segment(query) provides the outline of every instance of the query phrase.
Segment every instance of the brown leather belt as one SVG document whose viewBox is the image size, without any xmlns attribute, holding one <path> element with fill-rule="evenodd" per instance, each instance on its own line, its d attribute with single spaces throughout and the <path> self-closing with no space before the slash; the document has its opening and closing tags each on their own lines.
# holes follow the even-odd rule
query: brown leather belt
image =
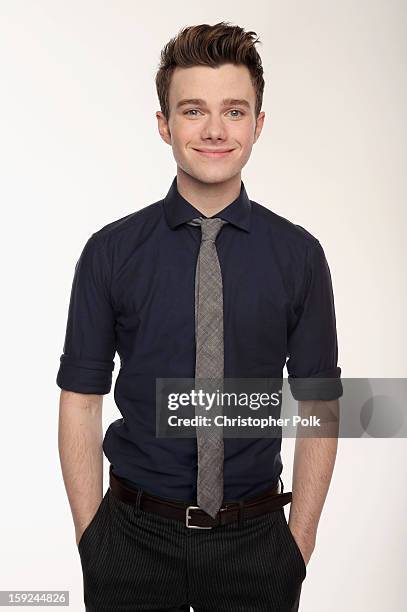
<svg viewBox="0 0 407 612">
<path fill-rule="evenodd" d="M 112 465 L 109 466 L 109 481 L 112 494 L 123 502 L 138 506 L 141 510 L 157 514 L 167 518 L 174 519 L 184 523 L 187 528 L 195 528 L 208 529 L 218 526 L 236 522 L 240 525 L 244 519 L 254 518 L 279 509 L 292 501 L 292 492 L 279 492 L 279 483 L 271 489 L 259 495 L 239 501 L 224 502 L 214 519 L 198 506 L 188 504 L 188 502 L 176 501 L 152 495 L 140 489 L 130 488 L 118 477 L 112 473 Z"/>
</svg>

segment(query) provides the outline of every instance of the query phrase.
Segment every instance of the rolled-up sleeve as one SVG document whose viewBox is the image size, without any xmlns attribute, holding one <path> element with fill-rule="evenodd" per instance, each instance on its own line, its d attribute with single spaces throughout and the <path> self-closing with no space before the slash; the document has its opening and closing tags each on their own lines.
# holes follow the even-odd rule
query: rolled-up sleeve
<svg viewBox="0 0 407 612">
<path fill-rule="evenodd" d="M 106 394 L 110 392 L 116 347 L 115 316 L 110 297 L 110 286 L 111 272 L 107 255 L 99 237 L 93 234 L 86 243 L 76 264 L 71 291 L 65 337 L 56 383 L 60 388 L 80 393 L 97 394 Z"/>
<path fill-rule="evenodd" d="M 334 298 L 330 270 L 321 244 L 317 241 L 309 246 L 305 262 L 305 274 L 300 307 L 296 309 L 297 316 L 288 332 L 287 344 L 288 348 L 288 359 L 286 363 L 290 387 L 293 397 L 297 400 L 332 400 L 341 397 L 343 393 L 342 383 L 340 379 L 342 369 L 337 365 L 338 359 L 338 350 Z"/>
</svg>

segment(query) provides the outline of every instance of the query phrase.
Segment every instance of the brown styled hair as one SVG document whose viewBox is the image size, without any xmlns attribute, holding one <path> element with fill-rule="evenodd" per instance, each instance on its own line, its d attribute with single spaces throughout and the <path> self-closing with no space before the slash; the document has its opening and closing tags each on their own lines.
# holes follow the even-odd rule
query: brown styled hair
<svg viewBox="0 0 407 612">
<path fill-rule="evenodd" d="M 223 21 L 214 25 L 204 24 L 185 27 L 162 48 L 159 66 L 155 80 L 161 110 L 168 122 L 170 112 L 169 103 L 169 90 L 172 74 L 176 67 L 190 67 L 198 65 L 217 66 L 228 63 L 247 65 L 256 96 L 255 113 L 256 119 L 261 111 L 264 87 L 264 83 L 262 62 L 255 46 L 256 42 L 261 42 L 254 31 L 245 32 L 242 28 Z"/>
</svg>

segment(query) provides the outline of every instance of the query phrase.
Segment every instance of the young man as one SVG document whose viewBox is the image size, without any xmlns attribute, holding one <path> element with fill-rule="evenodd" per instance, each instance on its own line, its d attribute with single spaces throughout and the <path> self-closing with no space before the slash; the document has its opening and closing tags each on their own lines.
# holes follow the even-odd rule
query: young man
<svg viewBox="0 0 407 612">
<path fill-rule="evenodd" d="M 292 493 L 281 490 L 280 438 L 229 438 L 216 431 L 196 428 L 196 438 L 173 438 L 156 436 L 156 378 L 281 378 L 286 363 L 292 392 L 304 415 L 310 406 L 335 411 L 342 392 L 331 276 L 321 244 L 311 233 L 249 199 L 240 175 L 262 130 L 265 116 L 261 109 L 264 84 L 261 60 L 255 48 L 255 34 L 224 22 L 185 28 L 163 48 L 156 83 L 161 109 L 157 114 L 159 135 L 172 149 L 178 170 L 165 198 L 100 229 L 88 239 L 75 269 L 64 347 L 56 383 L 61 387 L 59 445 L 63 475 L 73 515 L 83 572 L 86 611 L 160 610 L 233 611 L 298 611 L 301 588 L 315 543 L 317 526 L 328 489 L 336 455 L 337 438 L 297 438 Z M 110 391 L 116 350 L 122 363 L 115 387 L 115 400 L 123 417 L 110 424 L 102 441 L 102 399 Z M 110 463 L 110 486 L 103 496 L 103 450 Z M 289 524 L 282 508 L 291 500 Z M 329 381 L 322 392 L 317 381 Z"/>
</svg>

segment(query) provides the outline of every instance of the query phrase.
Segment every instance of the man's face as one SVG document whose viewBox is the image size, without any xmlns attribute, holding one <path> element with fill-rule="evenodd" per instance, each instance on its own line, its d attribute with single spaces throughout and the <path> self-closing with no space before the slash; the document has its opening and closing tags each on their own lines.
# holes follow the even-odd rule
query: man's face
<svg viewBox="0 0 407 612">
<path fill-rule="evenodd" d="M 172 77 L 169 94 L 170 117 L 168 123 L 161 112 L 156 113 L 159 123 L 159 131 L 164 141 L 171 145 L 177 165 L 187 174 L 204 183 L 217 183 L 226 181 L 240 172 L 250 157 L 252 147 L 261 132 L 264 119 L 264 111 L 255 118 L 255 91 L 250 79 L 250 74 L 246 66 L 229 64 L 225 64 L 218 67 L 198 66 L 187 68 L 176 68 Z M 248 102 L 247 106 L 238 100 Z M 195 100 L 187 103 L 182 102 L 186 100 Z M 219 153 L 226 150 L 226 154 Z"/>
</svg>

